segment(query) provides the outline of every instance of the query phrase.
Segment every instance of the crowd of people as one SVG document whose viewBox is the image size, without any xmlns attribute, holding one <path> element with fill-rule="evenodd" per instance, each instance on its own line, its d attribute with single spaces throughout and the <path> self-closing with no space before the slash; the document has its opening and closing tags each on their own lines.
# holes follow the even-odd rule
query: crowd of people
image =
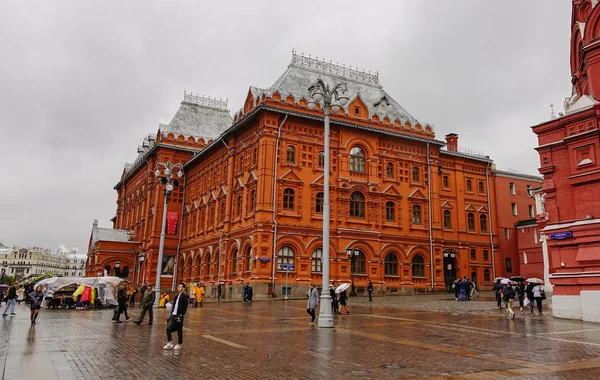
<svg viewBox="0 0 600 380">
<path fill-rule="evenodd" d="M 456 301 L 470 301 L 474 294 L 479 295 L 476 286 L 475 282 L 471 281 L 465 276 L 463 279 L 455 279 L 452 284 L 450 289 L 454 291 Z"/>
<path fill-rule="evenodd" d="M 498 309 L 506 308 L 508 315 L 507 319 L 515 319 L 516 315 L 513 309 L 513 303 L 516 297 L 518 299 L 520 311 L 524 313 L 524 308 L 529 307 L 531 314 L 535 314 L 534 311 L 536 305 L 537 307 L 539 315 L 543 315 L 542 309 L 543 307 L 543 300 L 546 300 L 545 292 L 541 284 L 530 282 L 526 287 L 523 281 L 516 282 L 515 288 L 511 280 L 503 284 L 501 279 L 497 279 L 494 286 L 495 295 Z"/>
</svg>

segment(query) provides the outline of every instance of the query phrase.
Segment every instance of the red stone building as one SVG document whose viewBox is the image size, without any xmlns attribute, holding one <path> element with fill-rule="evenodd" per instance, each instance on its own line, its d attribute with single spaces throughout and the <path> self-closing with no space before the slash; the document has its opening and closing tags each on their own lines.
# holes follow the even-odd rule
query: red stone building
<svg viewBox="0 0 600 380">
<path fill-rule="evenodd" d="M 542 244 L 539 238 L 540 229 L 537 225 L 535 210 L 535 202 L 532 190 L 541 187 L 543 181 L 541 177 L 526 175 L 518 173 L 495 170 L 494 172 L 496 191 L 496 201 L 498 212 L 498 219 L 497 223 L 501 258 L 500 270 L 498 272 L 499 276 L 508 277 L 519 275 L 527 278 L 532 277 L 543 278 Z"/>
<path fill-rule="evenodd" d="M 185 163 L 196 153 L 203 149 L 210 140 L 218 136 L 230 125 L 232 121 L 226 102 L 184 93 L 184 100 L 170 123 L 160 125 L 157 134 L 151 134 L 144 138 L 137 150 L 138 155 L 134 162 L 125 164 L 121 179 L 114 188 L 117 192 L 117 210 L 113 221 L 113 229 L 99 228 L 95 221 L 91 235 L 86 268 L 86 276 L 96 276 L 102 273 L 117 275 L 116 266 L 122 276 L 126 266 L 131 275 L 125 276 L 137 282 L 145 282 L 155 283 L 164 197 L 164 186 L 160 185 L 154 175 L 157 162 Z M 167 211 L 171 216 L 170 221 L 173 225 L 166 234 L 161 279 L 161 288 L 171 288 L 175 279 L 174 273 L 177 253 L 181 236 L 181 215 L 184 186 L 178 186 L 170 195 Z"/>
<path fill-rule="evenodd" d="M 543 193 L 539 195 L 541 208 L 539 221 L 543 228 L 551 265 L 550 277 L 553 287 L 553 312 L 554 316 L 595 321 L 600 321 L 600 196 L 600 136 L 598 125 L 600 113 L 600 66 L 600 8 L 596 0 L 573 0 L 572 12 L 571 64 L 573 95 L 565 100 L 565 113 L 554 117 L 549 121 L 532 127 L 534 133 L 538 136 L 540 161 L 540 171 L 544 176 Z"/>
<path fill-rule="evenodd" d="M 153 147 L 140 147 L 140 155 L 134 164 L 127 167 L 115 189 L 119 192 L 115 228 L 133 231 L 133 239 L 140 244 L 134 251 L 144 253 L 145 261 L 141 271 L 143 280 L 154 282 L 160 227 L 162 191 L 152 174 L 158 161 L 184 162 L 185 182 L 168 211 L 181 213 L 181 228 L 167 239 L 165 254 L 174 258 L 172 281 L 206 282 L 209 296 L 218 282 L 225 286 L 225 297 L 232 297 L 240 292 L 243 283 L 252 282 L 257 297 L 283 294 L 287 287 L 290 295 L 303 295 L 309 281 L 321 285 L 322 254 L 323 166 L 323 111 L 319 108 L 311 112 L 307 106 L 308 87 L 319 77 L 331 86 L 342 81 L 347 83 L 350 102 L 331 117 L 331 162 L 330 279 L 334 281 L 353 281 L 360 294 L 370 279 L 379 292 L 444 290 L 446 283 L 457 277 L 471 277 L 482 287 L 490 287 L 500 267 L 494 178 L 491 159 L 480 153 L 458 148 L 458 135 L 448 134 L 445 141 L 436 140 L 432 127 L 415 119 L 384 91 L 377 74 L 369 74 L 294 54 L 287 70 L 268 89 L 250 87 L 243 108 L 209 140 L 202 130 L 203 120 L 188 123 L 199 127 L 197 134 L 168 132 L 162 125 Z M 111 260 L 94 260 L 101 253 L 91 249 L 89 261 L 98 263 L 89 273 L 95 273 Z M 286 273 L 281 264 L 294 266 Z"/>
</svg>

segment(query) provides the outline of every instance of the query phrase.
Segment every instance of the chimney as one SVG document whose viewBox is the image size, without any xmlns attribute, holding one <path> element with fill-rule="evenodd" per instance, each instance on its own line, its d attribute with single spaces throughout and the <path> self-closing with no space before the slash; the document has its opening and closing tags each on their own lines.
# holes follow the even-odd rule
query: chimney
<svg viewBox="0 0 600 380">
<path fill-rule="evenodd" d="M 98 221 L 96 218 L 93 222 L 92 234 L 92 238 L 91 247 L 92 250 L 96 248 L 97 235 Z"/>
<path fill-rule="evenodd" d="M 446 140 L 447 147 L 447 151 L 452 152 L 457 152 L 458 150 L 458 134 L 454 133 L 450 133 L 445 136 Z"/>
</svg>

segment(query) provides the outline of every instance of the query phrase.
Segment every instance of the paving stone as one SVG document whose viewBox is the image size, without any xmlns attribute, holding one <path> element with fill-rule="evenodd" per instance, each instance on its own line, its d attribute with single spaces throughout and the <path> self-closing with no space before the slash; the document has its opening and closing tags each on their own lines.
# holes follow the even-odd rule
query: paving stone
<svg viewBox="0 0 600 380">
<path fill-rule="evenodd" d="M 225 379 L 296 379 L 377 379 L 444 378 L 463 379 L 494 378 L 527 379 L 600 379 L 600 324 L 551 318 L 551 301 L 546 304 L 544 317 L 520 312 L 515 320 L 507 320 L 504 310 L 497 310 L 492 293 L 482 291 L 482 295 L 470 302 L 456 302 L 451 294 L 440 293 L 428 295 L 377 297 L 371 302 L 365 297 L 352 297 L 349 301 L 350 315 L 336 315 L 334 329 L 320 329 L 311 325 L 305 307 L 307 300 L 211 303 L 200 309 L 190 308 L 186 316 L 183 348 L 180 352 L 161 349 L 166 342 L 166 310 L 157 310 L 154 325 L 112 324 L 112 310 L 41 310 L 37 326 L 31 326 L 24 306 L 17 307 L 18 316 L 8 322 L 0 320 L 0 364 L 4 369 L 4 378 L 85 379 Z M 43 375 L 35 369 L 42 362 Z M 129 313 L 135 317 L 139 311 L 135 309 Z"/>
</svg>

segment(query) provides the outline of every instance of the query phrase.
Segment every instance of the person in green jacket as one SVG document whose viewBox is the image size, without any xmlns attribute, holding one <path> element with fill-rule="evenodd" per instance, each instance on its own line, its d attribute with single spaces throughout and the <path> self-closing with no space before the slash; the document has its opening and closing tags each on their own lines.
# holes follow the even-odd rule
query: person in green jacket
<svg viewBox="0 0 600 380">
<path fill-rule="evenodd" d="M 152 325 L 153 321 L 153 307 L 155 300 L 155 293 L 152 289 L 152 285 L 149 284 L 146 291 L 141 301 L 140 305 L 142 309 L 140 316 L 134 323 L 138 325 L 142 323 L 147 311 L 149 314 L 149 325 Z"/>
</svg>

